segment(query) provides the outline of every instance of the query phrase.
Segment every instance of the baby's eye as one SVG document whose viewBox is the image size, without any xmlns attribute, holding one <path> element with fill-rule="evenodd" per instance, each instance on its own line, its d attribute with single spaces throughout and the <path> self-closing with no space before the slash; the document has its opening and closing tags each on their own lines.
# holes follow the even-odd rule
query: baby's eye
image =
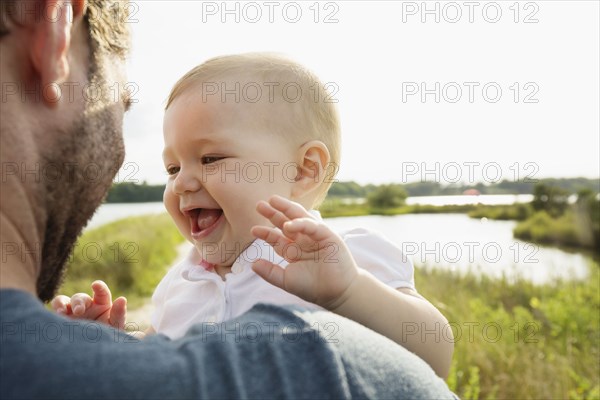
<svg viewBox="0 0 600 400">
<path fill-rule="evenodd" d="M 204 156 L 201 158 L 201 162 L 204 166 L 206 164 L 210 164 L 225 158 L 226 157 L 212 156 Z"/>
<path fill-rule="evenodd" d="M 176 166 L 168 166 L 166 169 L 167 174 L 169 175 L 173 175 L 179 172 L 180 168 Z"/>
</svg>

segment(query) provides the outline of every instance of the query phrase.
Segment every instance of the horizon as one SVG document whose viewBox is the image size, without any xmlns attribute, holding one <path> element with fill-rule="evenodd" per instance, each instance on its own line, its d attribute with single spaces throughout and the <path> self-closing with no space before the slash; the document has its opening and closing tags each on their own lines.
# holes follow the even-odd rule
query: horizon
<svg viewBox="0 0 600 400">
<path fill-rule="evenodd" d="M 341 180 L 336 178 L 333 183 L 356 183 L 361 186 L 375 185 L 375 186 L 391 184 L 407 185 L 419 183 L 433 183 L 438 184 L 443 187 L 456 186 L 476 186 L 482 184 L 486 186 L 497 185 L 504 182 L 513 183 L 527 183 L 534 184 L 539 181 L 556 180 L 578 180 L 582 179 L 589 180 L 596 180 L 600 185 L 600 176 L 591 178 L 589 177 L 577 176 L 575 177 L 558 177 L 536 178 L 531 182 L 526 182 L 522 180 L 514 181 L 506 179 L 498 182 L 491 182 L 479 181 L 472 183 L 463 182 L 449 183 L 430 181 L 419 181 L 397 182 L 392 181 L 388 182 L 376 183 L 371 182 L 363 183 L 352 180 Z M 113 181 L 113 184 L 133 183 L 131 184 L 141 185 L 145 184 L 151 186 L 164 186 L 166 183 L 152 183 L 145 181 L 122 180 L 124 181 Z"/>
</svg>

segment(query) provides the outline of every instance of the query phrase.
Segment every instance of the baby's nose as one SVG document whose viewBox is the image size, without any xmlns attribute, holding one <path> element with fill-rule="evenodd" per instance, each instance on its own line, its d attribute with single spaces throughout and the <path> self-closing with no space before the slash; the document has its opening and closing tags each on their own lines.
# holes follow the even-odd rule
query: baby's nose
<svg viewBox="0 0 600 400">
<path fill-rule="evenodd" d="M 193 173 L 189 173 L 181 169 L 175 178 L 173 186 L 173 190 L 177 195 L 181 195 L 187 192 L 195 192 L 201 189 L 202 185 L 200 179 Z"/>
</svg>

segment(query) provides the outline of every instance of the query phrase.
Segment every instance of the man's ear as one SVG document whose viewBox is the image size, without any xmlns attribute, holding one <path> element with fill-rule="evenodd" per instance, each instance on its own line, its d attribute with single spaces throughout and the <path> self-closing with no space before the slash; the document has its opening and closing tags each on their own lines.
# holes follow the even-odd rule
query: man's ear
<svg viewBox="0 0 600 400">
<path fill-rule="evenodd" d="M 33 67 L 39 77 L 44 101 L 51 106 L 56 105 L 61 96 L 60 84 L 65 82 L 70 73 L 68 55 L 71 39 L 71 32 L 74 18 L 82 16 L 86 6 L 86 1 L 50 0 L 36 2 L 35 18 L 24 21 L 28 26 L 32 42 L 30 48 L 30 55 Z"/>
<path fill-rule="evenodd" d="M 299 199 L 312 192 L 320 186 L 325 176 L 325 169 L 329 163 L 330 159 L 330 154 L 326 145 L 322 142 L 318 140 L 313 140 L 302 145 L 298 151 L 300 161 L 297 170 L 297 174 L 292 193 L 292 199 Z"/>
</svg>

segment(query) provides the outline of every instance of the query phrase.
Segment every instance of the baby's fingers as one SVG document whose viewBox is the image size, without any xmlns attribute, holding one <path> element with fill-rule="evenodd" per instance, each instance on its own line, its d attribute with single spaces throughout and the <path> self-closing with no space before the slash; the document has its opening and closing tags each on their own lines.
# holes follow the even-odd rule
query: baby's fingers
<svg viewBox="0 0 600 400">
<path fill-rule="evenodd" d="M 70 313 L 70 308 L 71 298 L 67 296 L 63 295 L 57 295 L 51 302 L 51 306 L 52 308 L 56 313 L 66 315 Z"/>
<path fill-rule="evenodd" d="M 301 205 L 279 196 L 274 196 L 269 199 L 269 202 L 263 201 L 258 202 L 256 209 L 259 213 L 269 220 L 275 227 L 282 228 L 284 223 L 285 223 L 291 219 L 298 218 L 313 218 Z"/>
<path fill-rule="evenodd" d="M 71 297 L 71 306 L 72 312 L 74 316 L 81 317 L 85 314 L 86 310 L 92 306 L 93 302 L 92 298 L 88 294 L 82 293 L 77 293 Z"/>
<path fill-rule="evenodd" d="M 256 237 L 272 245 L 276 249 L 284 248 L 283 247 L 291 242 L 291 240 L 285 237 L 278 229 L 270 227 L 260 226 L 255 226 L 251 229 L 251 233 Z"/>
<path fill-rule="evenodd" d="M 255 273 L 271 284 L 277 287 L 284 289 L 284 270 L 279 266 L 268 261 L 263 259 L 260 259 L 254 262 L 252 267 Z"/>
<path fill-rule="evenodd" d="M 264 201 L 259 201 L 257 204 L 256 209 L 260 214 L 266 218 L 276 227 L 281 228 L 285 222 L 290 220 L 281 212 L 272 207 L 268 202 Z"/>
<path fill-rule="evenodd" d="M 115 328 L 121 330 L 123 330 L 125 326 L 127 310 L 126 305 L 127 307 L 127 301 L 125 297 L 119 297 L 112 302 L 112 307 L 110 311 L 109 324 Z"/>
<path fill-rule="evenodd" d="M 313 218 L 311 214 L 307 212 L 305 208 L 300 204 L 280 196 L 274 194 L 269 200 L 269 204 L 276 210 L 284 214 L 287 219 L 308 218 Z"/>
<path fill-rule="evenodd" d="M 96 280 L 91 284 L 94 295 L 93 299 L 95 304 L 100 305 L 106 305 L 110 306 L 112 301 L 112 296 L 111 292 L 106 283 L 100 280 Z"/>
<path fill-rule="evenodd" d="M 335 239 L 335 234 L 324 224 L 312 218 L 299 218 L 286 222 L 283 226 L 283 234 L 288 237 L 295 238 L 295 241 L 303 248 L 321 248 L 325 242 Z"/>
</svg>

